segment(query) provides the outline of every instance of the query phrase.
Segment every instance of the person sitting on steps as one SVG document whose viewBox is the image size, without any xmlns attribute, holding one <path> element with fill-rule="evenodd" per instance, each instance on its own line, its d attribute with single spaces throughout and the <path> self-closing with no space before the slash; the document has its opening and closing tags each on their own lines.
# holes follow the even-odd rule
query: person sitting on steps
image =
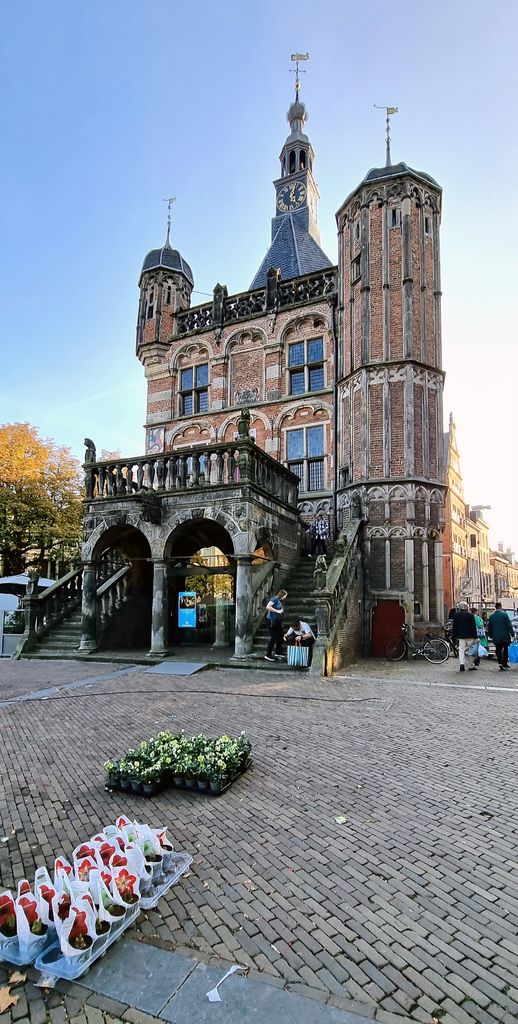
<svg viewBox="0 0 518 1024">
<path fill-rule="evenodd" d="M 299 619 L 295 619 L 284 636 L 284 640 L 290 645 L 298 645 L 308 648 L 308 666 L 311 665 L 313 648 L 316 638 L 309 624 Z"/>
</svg>

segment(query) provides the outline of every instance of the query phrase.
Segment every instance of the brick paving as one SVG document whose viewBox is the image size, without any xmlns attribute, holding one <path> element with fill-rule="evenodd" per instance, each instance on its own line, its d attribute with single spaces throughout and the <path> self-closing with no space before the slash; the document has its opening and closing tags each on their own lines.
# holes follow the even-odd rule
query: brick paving
<svg viewBox="0 0 518 1024">
<path fill-rule="evenodd" d="M 194 853 L 192 872 L 153 911 L 141 915 L 132 937 L 209 962 L 213 958 L 249 964 L 251 976 L 303 995 L 393 1024 L 404 1018 L 431 1023 L 435 1016 L 445 1024 L 514 1024 L 518 1016 L 518 797 L 515 784 L 518 707 L 518 668 L 499 674 L 495 664 L 483 664 L 479 672 L 460 677 L 454 665 L 360 663 L 339 679 L 322 683 L 301 675 L 215 670 L 185 679 L 147 674 L 142 668 L 119 675 L 109 665 L 0 661 L 0 767 L 4 782 L 0 801 L 0 869 L 2 886 L 12 885 L 44 860 L 50 867 L 55 853 L 71 849 L 121 812 L 169 827 L 178 847 Z M 213 733 L 246 729 L 254 745 L 254 768 L 219 800 L 170 791 L 148 800 L 103 791 L 101 762 L 166 726 Z M 145 1016 L 77 986 L 63 985 L 44 999 L 29 981 L 11 1020 L 108 1024 L 110 1019 L 145 1020 Z M 61 689 L 55 698 L 1 704 L 7 698 L 87 679 L 84 688 Z"/>
</svg>

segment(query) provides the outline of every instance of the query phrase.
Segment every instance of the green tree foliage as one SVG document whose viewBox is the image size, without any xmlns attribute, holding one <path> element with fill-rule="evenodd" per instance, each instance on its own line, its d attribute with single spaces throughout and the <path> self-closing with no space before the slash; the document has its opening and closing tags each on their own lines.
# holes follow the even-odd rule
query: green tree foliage
<svg viewBox="0 0 518 1024">
<path fill-rule="evenodd" d="M 36 428 L 27 423 L 0 425 L 0 557 L 4 575 L 13 575 L 33 566 L 45 573 L 47 559 L 70 560 L 79 555 L 82 531 L 81 471 L 79 462 L 66 447 L 59 447 L 52 440 L 40 438 Z"/>
</svg>

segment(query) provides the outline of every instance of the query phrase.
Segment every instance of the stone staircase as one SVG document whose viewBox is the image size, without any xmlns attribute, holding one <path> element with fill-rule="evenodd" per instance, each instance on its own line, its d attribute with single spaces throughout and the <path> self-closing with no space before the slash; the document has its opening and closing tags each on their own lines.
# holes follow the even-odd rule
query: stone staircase
<svg viewBox="0 0 518 1024">
<path fill-rule="evenodd" d="M 51 631 L 40 639 L 34 651 L 27 653 L 23 657 L 46 658 L 72 658 L 76 656 L 81 637 L 81 609 L 79 607 L 53 627 Z"/>
<path fill-rule="evenodd" d="M 312 596 L 315 559 L 306 557 L 301 557 L 282 586 L 289 593 L 284 605 L 286 610 L 282 621 L 286 630 L 297 617 L 309 623 L 316 634 L 315 613 L 315 602 Z M 269 636 L 269 631 L 266 621 L 266 612 L 254 638 L 252 655 L 261 660 L 261 667 L 265 667 L 269 664 L 262 660 L 267 648 Z M 285 667 L 282 662 L 278 662 L 276 666 L 270 665 L 269 667 L 278 669 Z"/>
</svg>

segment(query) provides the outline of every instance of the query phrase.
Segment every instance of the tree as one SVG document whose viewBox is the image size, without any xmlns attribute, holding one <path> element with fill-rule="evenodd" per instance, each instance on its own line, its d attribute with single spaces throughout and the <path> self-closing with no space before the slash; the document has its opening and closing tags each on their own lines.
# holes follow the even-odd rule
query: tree
<svg viewBox="0 0 518 1024">
<path fill-rule="evenodd" d="M 79 461 L 71 455 L 70 449 L 56 445 L 52 440 L 40 438 L 36 428 L 27 423 L 16 423 L 0 426 L 0 559 L 4 576 L 17 574 L 30 567 L 35 567 L 45 574 L 47 560 L 70 561 L 79 555 L 82 532 L 82 506 L 81 493 L 82 479 Z"/>
</svg>

